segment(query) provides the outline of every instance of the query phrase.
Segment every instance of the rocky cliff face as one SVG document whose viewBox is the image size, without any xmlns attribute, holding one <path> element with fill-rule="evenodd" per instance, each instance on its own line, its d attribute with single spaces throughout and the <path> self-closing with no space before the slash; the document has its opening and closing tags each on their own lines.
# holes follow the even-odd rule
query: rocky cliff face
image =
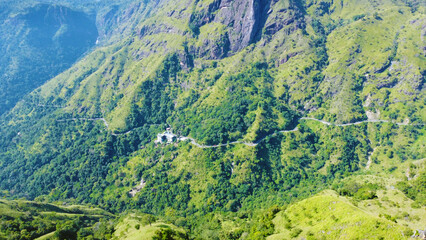
<svg viewBox="0 0 426 240">
<path fill-rule="evenodd" d="M 229 0 L 221 1 L 219 13 L 216 15 L 215 20 L 231 28 L 229 35 L 231 46 L 230 48 L 232 52 L 237 52 L 248 45 L 261 37 L 262 29 L 267 17 L 267 13 L 270 7 L 270 0 L 252 0 L 248 1 L 242 0 L 233 1 Z"/>
<path fill-rule="evenodd" d="M 264 0 L 249 0 L 251 1 L 239 0 L 234 1 L 228 0 L 215 0 L 207 6 L 200 10 L 193 12 L 190 19 L 190 23 L 195 34 L 199 34 L 199 29 L 204 26 L 210 23 L 217 23 L 222 24 L 225 28 L 222 32 L 215 30 L 216 36 L 209 35 L 197 52 L 202 56 L 208 56 L 208 58 L 216 59 L 224 57 L 228 55 L 228 51 L 233 55 L 249 45 L 258 41 L 265 35 L 272 35 L 289 25 L 293 25 L 289 29 L 288 34 L 298 29 L 304 28 L 304 23 L 302 11 L 295 4 L 291 3 L 282 6 L 278 1 Z M 210 51 L 205 50 L 210 49 Z"/>
</svg>

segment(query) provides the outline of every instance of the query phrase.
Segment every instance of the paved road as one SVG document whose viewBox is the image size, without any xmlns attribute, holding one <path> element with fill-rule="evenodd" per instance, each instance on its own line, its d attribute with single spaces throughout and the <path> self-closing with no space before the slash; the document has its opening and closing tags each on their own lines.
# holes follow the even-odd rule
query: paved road
<svg viewBox="0 0 426 240">
<path fill-rule="evenodd" d="M 254 142 L 235 141 L 227 143 L 220 144 L 214 145 L 205 145 L 199 144 L 194 138 L 186 137 L 182 136 L 178 138 L 179 141 L 183 141 L 190 140 L 192 144 L 200 148 L 216 148 L 231 145 L 239 144 L 243 144 L 247 146 L 254 147 L 263 141 L 268 137 L 274 136 L 280 133 L 296 132 L 298 129 L 296 126 L 294 129 L 288 130 L 283 130 L 275 132 L 260 139 Z M 334 126 L 343 127 L 362 124 L 367 123 L 389 123 L 392 121 L 384 120 L 365 120 L 352 123 L 342 124 L 331 123 L 326 121 L 308 117 L 303 117 L 298 120 L 307 120 L 316 121 L 329 126 Z M 107 129 L 109 129 L 109 125 L 107 121 L 103 118 L 71 118 L 67 119 L 56 120 L 59 122 L 70 121 L 84 120 L 82 121 L 102 121 Z M 112 135 L 117 136 L 128 134 L 135 130 L 136 128 L 123 133 L 111 133 Z M 393 123 L 399 126 L 413 125 L 408 123 Z M 413 124 L 416 125 L 425 125 L 423 124 Z M 159 124 L 154 124 L 157 125 Z"/>
<path fill-rule="evenodd" d="M 391 123 L 393 121 L 383 120 L 365 120 L 352 123 L 342 124 L 338 124 L 327 122 L 326 121 L 313 118 L 305 117 L 303 117 L 298 120 L 311 120 L 316 121 L 322 123 L 326 125 L 333 126 L 338 126 L 342 127 L 354 125 L 359 125 L 365 123 Z M 411 125 L 413 124 L 405 123 L 393 123 L 395 124 L 400 126 L 404 126 Z M 423 124 L 416 124 L 419 125 L 425 125 Z"/>
<path fill-rule="evenodd" d="M 268 137 L 274 136 L 280 133 L 296 132 L 298 129 L 296 126 L 294 129 L 288 130 L 283 130 L 276 132 L 275 132 L 260 139 L 255 142 L 250 142 L 236 141 L 224 144 L 212 145 L 204 145 L 197 143 L 195 139 L 188 137 L 180 137 L 179 140 L 182 141 L 190 140 L 192 144 L 200 148 L 214 148 L 237 144 L 243 144 L 248 146 L 253 147 L 257 146 L 259 143 L 263 141 Z M 388 123 L 392 121 L 384 120 L 365 120 L 352 123 L 343 124 L 339 124 L 331 123 L 326 121 L 313 118 L 305 117 L 303 117 L 298 120 L 309 120 L 316 121 L 329 126 L 336 126 L 343 127 L 355 125 L 358 125 L 366 123 Z M 411 125 L 412 124 L 404 123 L 395 123 L 396 125 L 403 126 Z M 417 124 L 420 125 L 425 125 L 423 124 Z"/>
</svg>

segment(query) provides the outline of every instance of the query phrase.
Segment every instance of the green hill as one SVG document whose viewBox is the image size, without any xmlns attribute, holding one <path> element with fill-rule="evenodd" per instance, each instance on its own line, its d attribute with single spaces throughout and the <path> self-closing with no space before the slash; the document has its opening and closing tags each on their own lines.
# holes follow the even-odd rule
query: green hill
<svg viewBox="0 0 426 240">
<path fill-rule="evenodd" d="M 285 211 L 278 213 L 274 221 L 276 233 L 268 237 L 268 239 L 354 239 L 358 238 L 377 239 L 410 239 L 413 234 L 412 230 L 408 228 L 389 220 L 377 217 L 374 213 L 367 212 L 353 205 L 348 199 L 337 196 L 331 193 L 324 194 L 312 197 L 290 206 Z"/>
<path fill-rule="evenodd" d="M 18 200 L 10 201 L 4 200 L 0 200 L 0 212 L 1 216 L 0 223 L 0 239 L 34 239 L 39 237 L 42 239 L 58 238 L 63 239 L 71 237 L 84 236 L 89 234 L 102 236 L 109 232 L 101 229 L 108 226 L 107 220 L 115 217 L 111 214 L 98 208 L 91 208 L 79 205 L 70 205 L 66 206 L 28 201 Z M 98 228 L 91 228 L 97 222 Z"/>
<path fill-rule="evenodd" d="M 187 234 L 184 230 L 173 225 L 160 222 L 150 222 L 156 220 L 152 217 L 146 215 L 140 214 L 131 213 L 120 219 L 115 227 L 115 231 L 112 239 L 140 240 L 161 239 L 187 239 Z"/>
</svg>

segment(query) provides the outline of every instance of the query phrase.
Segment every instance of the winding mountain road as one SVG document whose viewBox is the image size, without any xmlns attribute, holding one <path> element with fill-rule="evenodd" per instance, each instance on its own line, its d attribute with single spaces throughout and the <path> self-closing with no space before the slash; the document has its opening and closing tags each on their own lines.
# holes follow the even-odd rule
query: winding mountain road
<svg viewBox="0 0 426 240">
<path fill-rule="evenodd" d="M 211 148 L 215 148 L 238 144 L 243 144 L 247 146 L 254 147 L 256 146 L 267 138 L 282 133 L 294 132 L 298 131 L 298 126 L 293 129 L 289 130 L 282 130 L 275 132 L 263 137 L 260 139 L 254 142 L 235 141 L 227 143 L 220 144 L 214 145 L 204 145 L 200 144 L 194 139 L 190 137 L 186 137 L 182 136 L 177 139 L 180 141 L 185 141 L 190 140 L 191 144 L 203 149 Z M 331 123 L 326 121 L 308 117 L 303 117 L 298 120 L 305 120 L 316 121 L 329 126 L 345 127 L 347 126 L 358 125 L 366 123 L 393 123 L 399 126 L 406 126 L 410 125 L 419 126 L 421 125 L 424 126 L 424 124 L 395 123 L 391 121 L 387 120 L 367 120 L 359 121 L 351 123 L 341 124 Z M 107 129 L 109 129 L 109 125 L 105 118 L 70 118 L 68 119 L 61 119 L 56 121 L 60 122 L 71 121 L 76 121 L 80 120 L 85 121 L 102 121 Z M 110 133 L 114 136 L 119 136 L 128 134 L 138 128 L 135 128 L 123 133 Z"/>
<path fill-rule="evenodd" d="M 192 144 L 200 148 L 214 148 L 221 147 L 229 145 L 239 144 L 243 144 L 247 146 L 253 147 L 257 146 L 257 145 L 268 137 L 276 135 L 279 133 L 285 133 L 298 131 L 298 129 L 297 127 L 291 130 L 283 130 L 276 132 L 273 133 L 262 138 L 255 142 L 249 142 L 239 141 L 235 141 L 223 144 L 211 145 L 202 145 L 196 142 L 196 140 L 192 138 L 188 137 L 179 137 L 179 141 L 191 140 L 191 144 Z"/>
<path fill-rule="evenodd" d="M 399 126 L 418 125 L 425 125 L 423 124 L 418 124 L 400 123 L 395 123 L 391 121 L 387 120 L 365 120 L 352 123 L 341 124 L 337 124 L 328 122 L 321 120 L 313 118 L 305 117 L 303 117 L 298 120 L 311 120 L 316 121 L 322 123 L 326 125 L 333 126 L 346 127 L 344 126 L 359 125 L 365 123 L 393 123 Z"/>
<path fill-rule="evenodd" d="M 107 122 L 104 118 L 70 118 L 68 119 L 60 119 L 56 121 L 58 122 L 75 121 L 81 120 L 84 121 L 99 121 L 99 120 L 103 121 L 104 125 L 107 127 L 105 128 L 109 128 L 109 126 Z"/>
</svg>

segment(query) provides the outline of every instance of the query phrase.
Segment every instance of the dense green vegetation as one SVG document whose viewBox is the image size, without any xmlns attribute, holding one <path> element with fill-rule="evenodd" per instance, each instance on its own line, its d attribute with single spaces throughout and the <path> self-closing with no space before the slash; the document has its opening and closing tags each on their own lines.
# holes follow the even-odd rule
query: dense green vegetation
<svg viewBox="0 0 426 240">
<path fill-rule="evenodd" d="M 200 96 L 192 91 L 172 116 L 172 125 L 184 135 L 190 135 L 204 143 L 211 144 L 224 143 L 237 140 L 246 136 L 246 140 L 251 141 L 255 141 L 279 129 L 284 129 L 290 127 L 294 120 L 295 114 L 285 103 L 285 99 L 277 99 L 273 97 L 273 79 L 268 71 L 268 67 L 266 63 L 255 63 L 245 68 L 241 73 L 224 78 L 225 85 L 220 88 L 226 88 L 226 93 L 217 98 L 213 93 Z M 278 119 L 282 120 L 283 123 L 279 124 Z M 198 106 L 195 108 L 189 107 L 192 105 Z M 215 101 L 214 105 L 209 101 Z M 216 79 L 221 76 L 215 76 Z"/>
<path fill-rule="evenodd" d="M 1 219 L 0 237 L 11 236 L 24 239 L 42 236 L 63 239 L 135 239 L 142 234 L 148 239 L 203 239 L 328 238 L 322 231 L 334 238 L 379 238 L 387 234 L 396 239 L 406 237 L 412 230 L 424 227 L 425 199 L 425 101 L 424 81 L 426 64 L 421 33 L 424 7 L 416 2 L 355 0 L 340 1 L 273 1 L 264 9 L 247 9 L 237 0 L 225 6 L 225 1 L 141 1 L 111 6 L 105 3 L 75 3 L 95 14 L 101 43 L 71 67 L 21 99 L 15 107 L 0 116 L 0 196 L 9 199 L 25 198 L 36 202 L 5 201 L 4 206 L 15 213 Z M 192 138 L 210 148 L 202 148 L 188 141 L 180 141 L 169 144 L 154 143 L 157 134 L 169 127 L 178 135 Z M 100 207 L 116 215 L 114 219 L 107 212 L 93 213 L 86 209 L 80 212 L 38 202 L 56 202 Z M 334 123 L 328 124 L 301 117 L 310 117 Z M 321 195 L 312 196 L 326 189 L 333 189 Z M 369 119 L 387 122 L 357 122 Z M 332 228 L 341 225 L 341 231 Z"/>
<path fill-rule="evenodd" d="M 270 239 L 280 239 L 304 237 L 307 239 L 334 239 L 338 238 L 345 239 L 352 239 L 362 237 L 385 239 L 409 239 L 413 233 L 410 229 L 399 225 L 389 220 L 377 217 L 370 213 L 357 208 L 346 199 L 341 197 L 336 196 L 332 193 L 324 193 L 307 199 L 291 206 L 279 213 L 273 221 L 276 226 L 279 226 L 277 233 L 267 238 Z"/>
<path fill-rule="evenodd" d="M 424 168 L 417 172 L 417 175 L 414 175 L 412 171 L 417 167 L 414 165 L 410 165 L 408 173 L 409 174 L 408 179 L 409 179 L 413 177 L 415 178 L 410 182 L 411 181 L 404 181 L 398 182 L 397 187 L 408 197 L 415 201 L 414 205 L 412 206 L 418 208 L 426 205 L 426 198 L 425 194 L 426 182 L 426 173 Z"/>
<path fill-rule="evenodd" d="M 5 3 L 1 3 L 0 6 L 6 9 L 5 16 L 0 16 L 0 74 L 1 78 L 0 83 L 0 115 L 13 107 L 21 98 L 64 70 L 68 68 L 91 47 L 95 44 L 98 34 L 94 20 L 84 12 L 76 11 L 70 9 L 62 6 L 43 4 L 39 4 L 32 6 L 28 3 L 24 4 L 14 3 L 9 6 Z"/>
<path fill-rule="evenodd" d="M 93 236 L 97 239 L 109 238 L 107 235 L 111 233 L 112 226 L 108 223 L 108 219 L 111 219 L 115 216 L 98 208 L 89 208 L 82 206 L 62 206 L 51 204 L 24 201 L 20 200 L 16 201 L 10 201 L 0 200 L 0 211 L 1 215 L 0 224 L 0 239 L 34 239 L 46 235 L 52 235 L 56 238 L 61 239 L 81 239 L 85 236 Z M 94 226 L 95 222 L 97 225 L 96 229 Z"/>
</svg>

